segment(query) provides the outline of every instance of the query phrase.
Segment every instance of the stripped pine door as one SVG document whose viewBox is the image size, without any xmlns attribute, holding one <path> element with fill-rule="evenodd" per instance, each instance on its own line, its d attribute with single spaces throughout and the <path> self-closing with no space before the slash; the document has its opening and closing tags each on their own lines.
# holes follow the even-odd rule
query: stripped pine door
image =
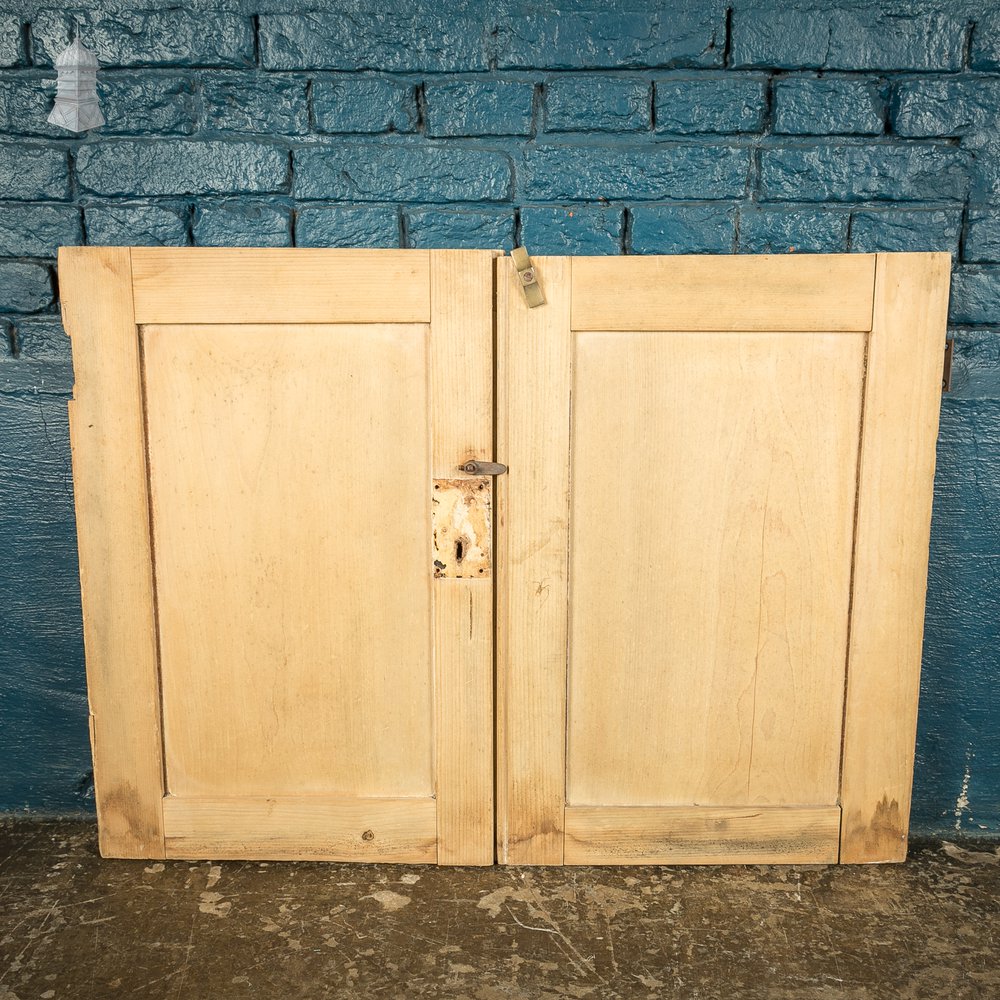
<svg viewBox="0 0 1000 1000">
<path fill-rule="evenodd" d="M 533 261 L 547 303 L 528 309 L 510 260 L 498 260 L 498 451 L 511 472 L 499 482 L 497 722 L 498 858 L 526 864 L 881 861 L 905 857 L 934 458 L 944 345 L 949 259 L 942 253 L 800 257 L 542 258 Z"/>
<path fill-rule="evenodd" d="M 468 460 L 493 458 L 493 253 L 482 251 L 149 250 L 70 248 L 59 253 L 64 320 L 72 341 L 76 379 L 71 421 L 96 790 L 102 854 L 121 857 L 302 858 L 485 864 L 493 862 L 493 602 L 490 534 L 492 479 L 459 470 Z"/>
<path fill-rule="evenodd" d="M 539 258 L 534 265 L 547 301 L 529 308 L 513 263 L 486 251 L 65 249 L 60 252 L 60 283 L 76 373 L 71 424 L 95 780 L 102 853 L 119 857 L 302 858 L 481 864 L 501 863 L 884 861 L 905 857 L 949 260 L 943 253 L 780 257 Z M 495 480 L 467 463 L 496 459 L 510 468 Z"/>
</svg>

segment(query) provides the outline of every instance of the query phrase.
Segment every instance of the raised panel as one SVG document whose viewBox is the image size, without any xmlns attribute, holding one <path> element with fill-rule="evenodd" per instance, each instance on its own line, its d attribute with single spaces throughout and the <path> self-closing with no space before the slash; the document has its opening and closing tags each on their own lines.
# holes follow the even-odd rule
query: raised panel
<svg viewBox="0 0 1000 1000">
<path fill-rule="evenodd" d="M 593 332 L 577 334 L 573 385 L 571 547 L 567 803 L 574 805 L 772 805 L 837 802 L 857 459 L 865 353 L 864 334 Z"/>
<path fill-rule="evenodd" d="M 155 567 L 158 603 L 167 788 L 174 795 L 241 796 L 316 794 L 407 796 L 433 794 L 433 704 L 431 660 L 430 483 L 426 325 L 146 326 L 143 335 Z"/>
</svg>

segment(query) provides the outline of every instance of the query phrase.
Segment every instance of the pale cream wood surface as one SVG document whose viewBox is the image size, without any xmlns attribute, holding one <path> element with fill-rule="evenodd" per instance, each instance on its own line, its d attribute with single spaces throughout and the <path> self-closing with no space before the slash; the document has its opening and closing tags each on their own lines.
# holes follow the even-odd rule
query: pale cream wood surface
<svg viewBox="0 0 1000 1000">
<path fill-rule="evenodd" d="M 493 452 L 493 254 L 481 251 L 435 251 L 431 253 L 430 407 L 432 428 L 431 456 L 436 498 L 464 493 L 447 515 L 434 504 L 437 543 L 450 545 L 452 553 L 440 553 L 446 568 L 433 580 L 434 624 L 435 723 L 438 859 L 439 864 L 486 865 L 494 861 L 493 680 L 493 619 L 491 507 L 492 484 L 490 478 L 470 478 L 456 470 L 469 459 L 491 459 Z M 461 542 L 461 560 L 456 547 Z"/>
<path fill-rule="evenodd" d="M 64 326 L 71 336 L 76 383 L 69 407 L 92 744 L 101 854 L 113 857 L 162 857 L 164 852 L 162 816 L 163 770 L 161 751 L 154 607 L 138 340 L 133 313 L 129 252 L 121 249 L 60 248 L 59 255 L 60 286 Z"/>
<path fill-rule="evenodd" d="M 250 796 L 337 793 L 343 796 L 430 796 L 433 791 L 429 421 L 426 325 L 311 325 L 143 326 L 168 791 L 178 795 Z"/>
<path fill-rule="evenodd" d="M 576 334 L 573 392 L 570 623 L 567 803 L 574 805 L 774 805 L 837 802 L 858 441 L 864 367 L 864 334 L 784 333 L 590 332 Z"/>
<path fill-rule="evenodd" d="M 861 453 L 842 783 L 843 824 L 840 859 L 843 863 L 905 860 L 912 779 L 932 497 L 949 290 L 950 256 L 939 254 L 878 254 L 873 331 L 870 337 Z"/>
<path fill-rule="evenodd" d="M 430 250 L 431 321 L 432 325 L 430 376 L 434 431 L 432 446 L 433 477 L 443 479 L 462 476 L 457 467 L 472 459 L 489 460 L 493 454 L 494 438 L 493 405 L 493 330 L 494 318 L 493 267 L 496 255 L 490 251 Z"/>
<path fill-rule="evenodd" d="M 434 798 L 379 798 L 317 796 L 188 798 L 167 796 L 163 803 L 167 858 L 197 859 L 319 860 L 409 863 L 433 863 L 436 859 L 436 809 Z"/>
<path fill-rule="evenodd" d="M 497 852 L 501 864 L 562 864 L 565 769 L 565 720 L 569 511 L 569 440 L 572 339 L 570 328 L 570 262 L 568 258 L 532 258 L 547 304 L 531 310 L 526 304 L 511 260 L 497 261 L 498 371 L 497 439 L 499 460 L 510 466 L 508 474 L 497 479 L 498 500 L 497 593 Z"/>
<path fill-rule="evenodd" d="M 141 324 L 280 323 L 428 323 L 430 316 L 429 251 L 414 250 L 176 248 L 132 248 L 131 253 L 133 271 L 136 321 Z"/>
<path fill-rule="evenodd" d="M 574 330 L 791 331 L 802 330 L 867 331 L 871 328 L 874 255 L 868 254 L 832 255 L 674 256 L 574 257 L 572 323 Z"/>
<path fill-rule="evenodd" d="M 436 714 L 435 718 L 438 863 L 445 865 L 488 865 L 494 862 L 493 678 L 492 641 L 493 595 L 492 580 L 435 580 L 434 597 Z"/>
<path fill-rule="evenodd" d="M 787 807 L 593 807 L 567 806 L 565 860 L 567 864 L 756 864 L 831 863 L 837 862 L 840 810 L 836 805 Z"/>
</svg>

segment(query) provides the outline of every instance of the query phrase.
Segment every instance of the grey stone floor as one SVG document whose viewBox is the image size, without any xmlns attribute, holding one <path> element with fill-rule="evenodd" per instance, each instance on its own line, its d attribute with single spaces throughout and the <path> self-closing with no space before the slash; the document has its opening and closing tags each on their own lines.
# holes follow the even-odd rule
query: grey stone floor
<svg viewBox="0 0 1000 1000">
<path fill-rule="evenodd" d="M 1000 847 L 994 844 L 918 843 L 906 865 L 881 867 L 769 866 L 710 868 L 445 869 L 310 863 L 107 862 L 97 856 L 93 826 L 85 822 L 30 822 L 0 821 L 0 1000 L 139 998 L 198 1000 L 314 998 L 565 998 L 660 997 L 819 1000 L 1000 998 Z"/>
</svg>

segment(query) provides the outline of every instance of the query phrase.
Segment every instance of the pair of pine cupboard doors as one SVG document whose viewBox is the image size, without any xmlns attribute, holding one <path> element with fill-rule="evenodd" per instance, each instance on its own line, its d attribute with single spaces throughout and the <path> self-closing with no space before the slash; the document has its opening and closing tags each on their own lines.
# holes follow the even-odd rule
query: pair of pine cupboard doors
<svg viewBox="0 0 1000 1000">
<path fill-rule="evenodd" d="M 66 249 L 60 253 L 60 282 L 77 377 L 70 413 L 101 852 L 115 857 L 302 858 L 458 864 L 520 864 L 882 861 L 905 857 L 949 263 L 946 254 L 535 259 L 546 303 L 529 309 L 511 260 L 487 251 Z M 505 462 L 510 472 L 494 477 L 462 471 L 470 460 Z"/>
</svg>

